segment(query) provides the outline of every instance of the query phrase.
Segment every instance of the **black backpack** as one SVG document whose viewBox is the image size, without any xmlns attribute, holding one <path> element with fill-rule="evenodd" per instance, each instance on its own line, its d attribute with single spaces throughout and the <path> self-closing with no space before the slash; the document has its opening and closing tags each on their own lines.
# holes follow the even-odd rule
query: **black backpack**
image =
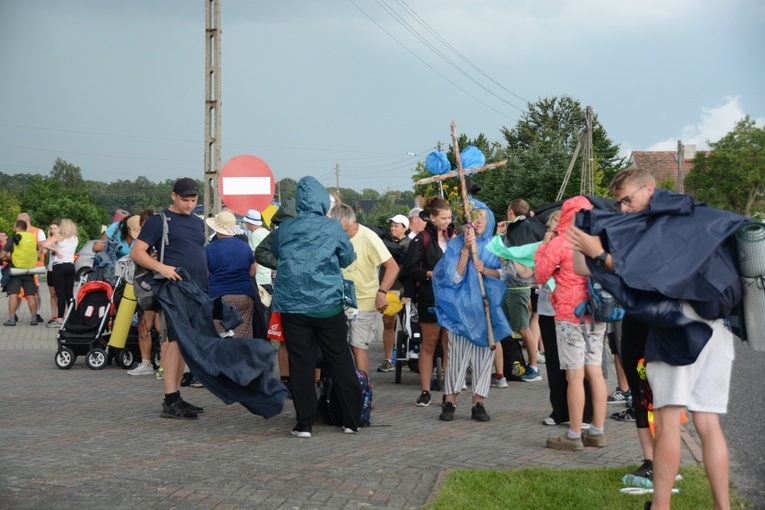
<svg viewBox="0 0 765 510">
<path fill-rule="evenodd" d="M 507 380 L 520 381 L 522 375 L 524 375 L 528 366 L 521 347 L 520 340 L 512 336 L 508 336 L 500 342 L 503 350 L 504 370 L 504 374 Z"/>
</svg>

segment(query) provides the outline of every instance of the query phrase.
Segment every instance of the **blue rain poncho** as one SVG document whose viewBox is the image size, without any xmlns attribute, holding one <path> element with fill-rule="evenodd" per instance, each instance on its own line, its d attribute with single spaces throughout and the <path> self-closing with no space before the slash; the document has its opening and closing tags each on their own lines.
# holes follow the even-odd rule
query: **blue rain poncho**
<svg viewBox="0 0 765 510">
<path fill-rule="evenodd" d="M 468 262 L 463 278 L 455 283 L 456 269 L 464 242 L 463 234 L 450 240 L 444 255 L 434 269 L 432 279 L 435 298 L 435 310 L 439 325 L 481 347 L 488 347 L 488 330 L 477 271 L 471 257 Z M 509 336 L 512 332 L 501 306 L 506 287 L 500 279 L 483 276 L 484 287 L 489 301 L 494 337 L 497 342 Z M 495 222 L 493 214 L 486 205 L 476 199 L 471 199 L 474 209 L 486 209 L 487 223 L 482 235 L 476 239 L 479 257 L 483 261 L 486 268 L 498 270 L 501 266 L 500 260 L 488 250 L 487 246 L 494 232 Z"/>
</svg>

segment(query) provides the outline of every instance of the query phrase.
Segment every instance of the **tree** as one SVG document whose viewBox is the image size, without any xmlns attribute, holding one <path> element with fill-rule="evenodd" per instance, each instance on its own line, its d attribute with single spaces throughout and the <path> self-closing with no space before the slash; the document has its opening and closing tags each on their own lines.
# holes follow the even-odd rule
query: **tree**
<svg viewBox="0 0 765 510">
<path fill-rule="evenodd" d="M 296 193 L 297 183 L 294 179 L 288 178 L 284 178 L 278 181 L 277 190 L 277 198 L 281 203 L 288 199 L 292 199 L 296 198 Z"/>
<path fill-rule="evenodd" d="M 12 236 L 12 233 L 16 218 L 21 211 L 20 200 L 18 194 L 10 192 L 6 190 L 2 190 L 0 193 L 0 231 L 3 231 Z"/>
<path fill-rule="evenodd" d="M 45 230 L 53 219 L 71 218 L 78 226 L 81 244 L 87 240 L 101 237 L 101 225 L 107 222 L 106 211 L 98 206 L 95 197 L 91 196 L 87 190 L 81 189 L 62 188 L 61 183 L 57 180 L 38 176 L 24 193 L 21 201 L 22 209 L 30 214 L 34 225 Z"/>
<path fill-rule="evenodd" d="M 765 186 L 765 127 L 758 127 L 750 117 L 746 116 L 733 129 L 717 142 L 709 143 L 711 154 L 699 151 L 694 158 L 694 167 L 685 180 L 685 187 L 699 199 L 707 202 L 714 207 L 728 210 L 749 216 L 755 212 L 762 212 L 765 208 L 762 203 L 763 184 Z"/>
<path fill-rule="evenodd" d="M 79 189 L 85 184 L 82 177 L 82 172 L 80 168 L 67 162 L 61 158 L 57 158 L 50 173 L 50 178 L 60 183 L 62 188 Z"/>
<path fill-rule="evenodd" d="M 533 208 L 555 200 L 574 152 L 585 121 L 585 113 L 578 101 L 568 96 L 541 99 L 535 103 L 529 103 L 528 110 L 511 130 L 503 126 L 501 130 L 507 144 L 503 155 L 491 156 L 497 160 L 508 159 L 508 164 L 504 167 L 477 175 L 476 180 L 483 188 L 477 197 L 485 201 L 495 213 L 499 212 L 503 214 L 511 200 L 518 198 L 525 198 Z M 603 195 L 607 193 L 605 186 L 624 165 L 624 159 L 618 157 L 619 147 L 608 138 L 605 129 L 595 118 L 592 132 L 596 194 Z M 563 196 L 568 197 L 579 194 L 581 177 L 581 162 L 577 162 Z"/>
</svg>

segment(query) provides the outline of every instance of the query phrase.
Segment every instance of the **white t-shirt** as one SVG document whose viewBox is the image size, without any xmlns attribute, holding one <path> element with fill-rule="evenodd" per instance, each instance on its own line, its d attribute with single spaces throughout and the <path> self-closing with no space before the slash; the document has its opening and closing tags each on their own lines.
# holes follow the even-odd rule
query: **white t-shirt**
<svg viewBox="0 0 765 510">
<path fill-rule="evenodd" d="M 257 247 L 268 235 L 270 233 L 268 229 L 264 228 L 259 228 L 249 233 L 249 244 L 254 253 Z M 271 269 L 259 264 L 255 275 L 256 281 L 259 285 L 268 285 L 272 284 Z"/>
<path fill-rule="evenodd" d="M 51 253 L 52 264 L 55 265 L 61 263 L 74 263 L 74 257 L 78 243 L 78 236 L 72 236 L 58 242 L 53 245 L 53 248 L 58 254 Z"/>
</svg>

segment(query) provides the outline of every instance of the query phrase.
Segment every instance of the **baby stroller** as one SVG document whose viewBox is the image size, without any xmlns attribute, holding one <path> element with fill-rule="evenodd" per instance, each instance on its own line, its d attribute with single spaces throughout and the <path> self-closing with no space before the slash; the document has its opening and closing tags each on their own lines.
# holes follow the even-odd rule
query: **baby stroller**
<svg viewBox="0 0 765 510">
<path fill-rule="evenodd" d="M 395 383 L 400 385 L 403 367 L 405 363 L 411 371 L 419 374 L 419 355 L 421 343 L 421 328 L 419 322 L 416 306 L 409 300 L 398 315 L 396 341 L 394 354 L 395 376 Z M 443 386 L 443 372 L 442 361 L 443 355 L 440 341 L 439 340 L 433 359 L 435 385 L 431 384 L 433 390 L 440 390 Z"/>
<path fill-rule="evenodd" d="M 85 355 L 86 366 L 94 370 L 99 370 L 116 359 L 117 364 L 126 369 L 131 367 L 136 356 L 140 357 L 137 329 L 132 326 L 124 349 L 110 349 L 108 343 L 116 310 L 115 304 L 122 293 L 116 291 L 110 282 L 102 280 L 88 281 L 92 275 L 91 271 L 86 271 L 79 280 L 74 299 L 70 304 L 57 337 L 58 350 L 55 356 L 55 365 L 62 370 L 70 369 L 78 356 Z M 117 278 L 116 283 L 118 290 L 122 280 Z"/>
</svg>

